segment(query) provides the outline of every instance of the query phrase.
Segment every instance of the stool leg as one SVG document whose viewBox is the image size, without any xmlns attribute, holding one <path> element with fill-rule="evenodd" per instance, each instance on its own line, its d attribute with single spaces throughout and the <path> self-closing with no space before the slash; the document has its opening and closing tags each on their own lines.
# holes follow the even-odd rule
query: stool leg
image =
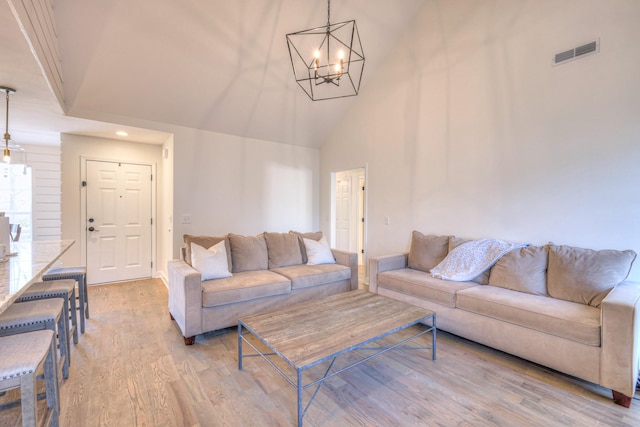
<svg viewBox="0 0 640 427">
<path fill-rule="evenodd" d="M 64 299 L 63 308 L 63 312 L 61 316 L 64 320 L 63 324 L 63 328 L 66 339 L 66 357 L 70 365 L 70 332 L 68 315 L 69 311 L 69 299 L 68 297 Z"/>
<path fill-rule="evenodd" d="M 83 289 L 84 287 L 84 293 L 85 313 L 85 317 L 88 319 L 90 317 L 89 312 L 89 304 L 88 291 L 88 287 L 86 279 L 86 275 L 83 275 L 81 278 Z"/>
<path fill-rule="evenodd" d="M 57 365 L 55 361 L 55 355 L 56 351 L 54 338 L 51 343 L 45 362 L 44 370 L 45 372 L 45 381 L 47 406 L 53 410 L 53 420 L 52 425 L 56 427 L 59 423 L 60 406 L 59 383 Z"/>
<path fill-rule="evenodd" d="M 80 330 L 83 335 L 85 331 L 85 303 L 86 299 L 85 290 L 83 283 L 83 281 L 79 279 L 78 282 L 78 299 L 79 305 L 78 310 L 80 310 L 80 314 L 79 318 L 80 324 Z"/>
<path fill-rule="evenodd" d="M 78 339 L 77 316 L 77 312 L 76 299 L 75 286 L 71 292 L 72 292 L 71 296 L 69 300 L 70 300 L 69 314 L 71 318 L 72 327 L 73 331 L 73 340 L 74 344 L 78 344 Z"/>
<path fill-rule="evenodd" d="M 31 374 L 22 375 L 20 382 L 21 403 L 22 419 L 22 426 L 31 426 L 35 427 L 37 418 L 36 413 L 37 398 L 36 389 L 36 371 Z"/>
<path fill-rule="evenodd" d="M 65 330 L 64 326 L 65 322 L 68 326 L 68 322 L 65 316 L 60 315 L 57 322 L 58 342 L 58 346 L 60 353 L 60 357 L 63 358 L 63 363 L 62 368 L 63 378 L 67 379 L 69 375 L 69 358 L 67 352 L 67 342 L 68 338 L 65 334 Z M 55 326 L 53 330 L 55 331 Z"/>
</svg>

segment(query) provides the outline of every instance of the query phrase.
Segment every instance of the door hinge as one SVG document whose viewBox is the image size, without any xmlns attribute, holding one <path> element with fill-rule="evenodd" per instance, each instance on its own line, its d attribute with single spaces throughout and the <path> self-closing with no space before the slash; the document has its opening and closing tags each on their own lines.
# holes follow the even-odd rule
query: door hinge
<svg viewBox="0 0 640 427">
<path fill-rule="evenodd" d="M 362 191 L 365 191 L 365 186 L 362 186 Z"/>
<path fill-rule="evenodd" d="M 87 185 L 87 181 L 82 181 L 82 187 L 86 187 Z"/>
<path fill-rule="evenodd" d="M 150 264 L 151 264 L 151 268 L 153 268 L 153 261 L 151 261 Z"/>
<path fill-rule="evenodd" d="M 361 249 L 361 253 L 364 254 L 364 249 Z"/>
<path fill-rule="evenodd" d="M 151 173 L 150 180 L 153 181 L 153 176 Z"/>
<path fill-rule="evenodd" d="M 153 225 L 153 218 L 151 218 L 150 221 L 151 225 Z"/>
<path fill-rule="evenodd" d="M 365 218 L 363 218 L 365 217 L 361 218 L 361 222 L 364 223 L 365 222 Z"/>
</svg>

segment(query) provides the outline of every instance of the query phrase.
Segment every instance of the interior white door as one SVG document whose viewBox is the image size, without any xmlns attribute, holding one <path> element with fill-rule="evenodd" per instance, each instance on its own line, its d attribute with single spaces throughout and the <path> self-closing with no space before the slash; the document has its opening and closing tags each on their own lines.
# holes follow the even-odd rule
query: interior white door
<svg viewBox="0 0 640 427">
<path fill-rule="evenodd" d="M 352 218 L 351 209 L 352 204 L 351 199 L 351 177 L 347 174 L 341 172 L 336 175 L 336 185 L 335 204 L 336 208 L 335 215 L 335 224 L 336 236 L 335 249 L 351 251 L 350 239 L 351 233 L 351 222 Z"/>
<path fill-rule="evenodd" d="M 101 161 L 87 161 L 86 177 L 87 259 L 87 282 L 92 284 L 152 277 L 152 241 L 151 237 L 152 223 L 151 196 L 151 166 L 143 165 Z"/>
</svg>

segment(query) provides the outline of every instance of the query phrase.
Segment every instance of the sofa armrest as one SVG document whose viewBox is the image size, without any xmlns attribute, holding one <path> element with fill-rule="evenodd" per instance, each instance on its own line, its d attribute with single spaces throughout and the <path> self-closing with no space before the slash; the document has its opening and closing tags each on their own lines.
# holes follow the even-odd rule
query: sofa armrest
<svg viewBox="0 0 640 427">
<path fill-rule="evenodd" d="M 351 270 L 351 290 L 358 290 L 358 258 L 356 253 L 336 249 L 332 249 L 332 252 L 337 264 L 343 265 L 349 267 Z"/>
<path fill-rule="evenodd" d="M 630 397 L 634 394 L 639 371 L 640 298 L 640 283 L 627 281 L 619 284 L 613 288 L 603 301 L 601 307 L 602 346 L 600 375 L 601 379 L 600 384 L 615 391 Z"/>
<path fill-rule="evenodd" d="M 387 271 L 406 268 L 408 264 L 408 253 L 404 253 L 402 254 L 396 254 L 370 258 L 369 263 L 369 291 L 377 293 L 378 288 L 377 283 L 377 274 Z"/>
<path fill-rule="evenodd" d="M 168 294 L 168 304 L 170 313 L 177 323 L 186 339 L 202 333 L 202 297 L 201 274 L 195 269 L 182 260 L 170 260 L 168 263 L 169 285 Z"/>
</svg>

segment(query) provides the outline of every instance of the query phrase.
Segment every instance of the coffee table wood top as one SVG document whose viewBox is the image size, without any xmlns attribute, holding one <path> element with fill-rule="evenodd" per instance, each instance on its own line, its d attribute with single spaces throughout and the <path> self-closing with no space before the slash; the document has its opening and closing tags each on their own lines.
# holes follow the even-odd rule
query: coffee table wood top
<svg viewBox="0 0 640 427">
<path fill-rule="evenodd" d="M 289 307 L 271 312 L 246 317 L 239 321 L 273 351 L 295 368 L 308 368 L 338 355 L 343 354 L 362 345 L 403 329 L 435 314 L 431 311 L 363 290 L 356 290 L 296 304 Z"/>
</svg>

